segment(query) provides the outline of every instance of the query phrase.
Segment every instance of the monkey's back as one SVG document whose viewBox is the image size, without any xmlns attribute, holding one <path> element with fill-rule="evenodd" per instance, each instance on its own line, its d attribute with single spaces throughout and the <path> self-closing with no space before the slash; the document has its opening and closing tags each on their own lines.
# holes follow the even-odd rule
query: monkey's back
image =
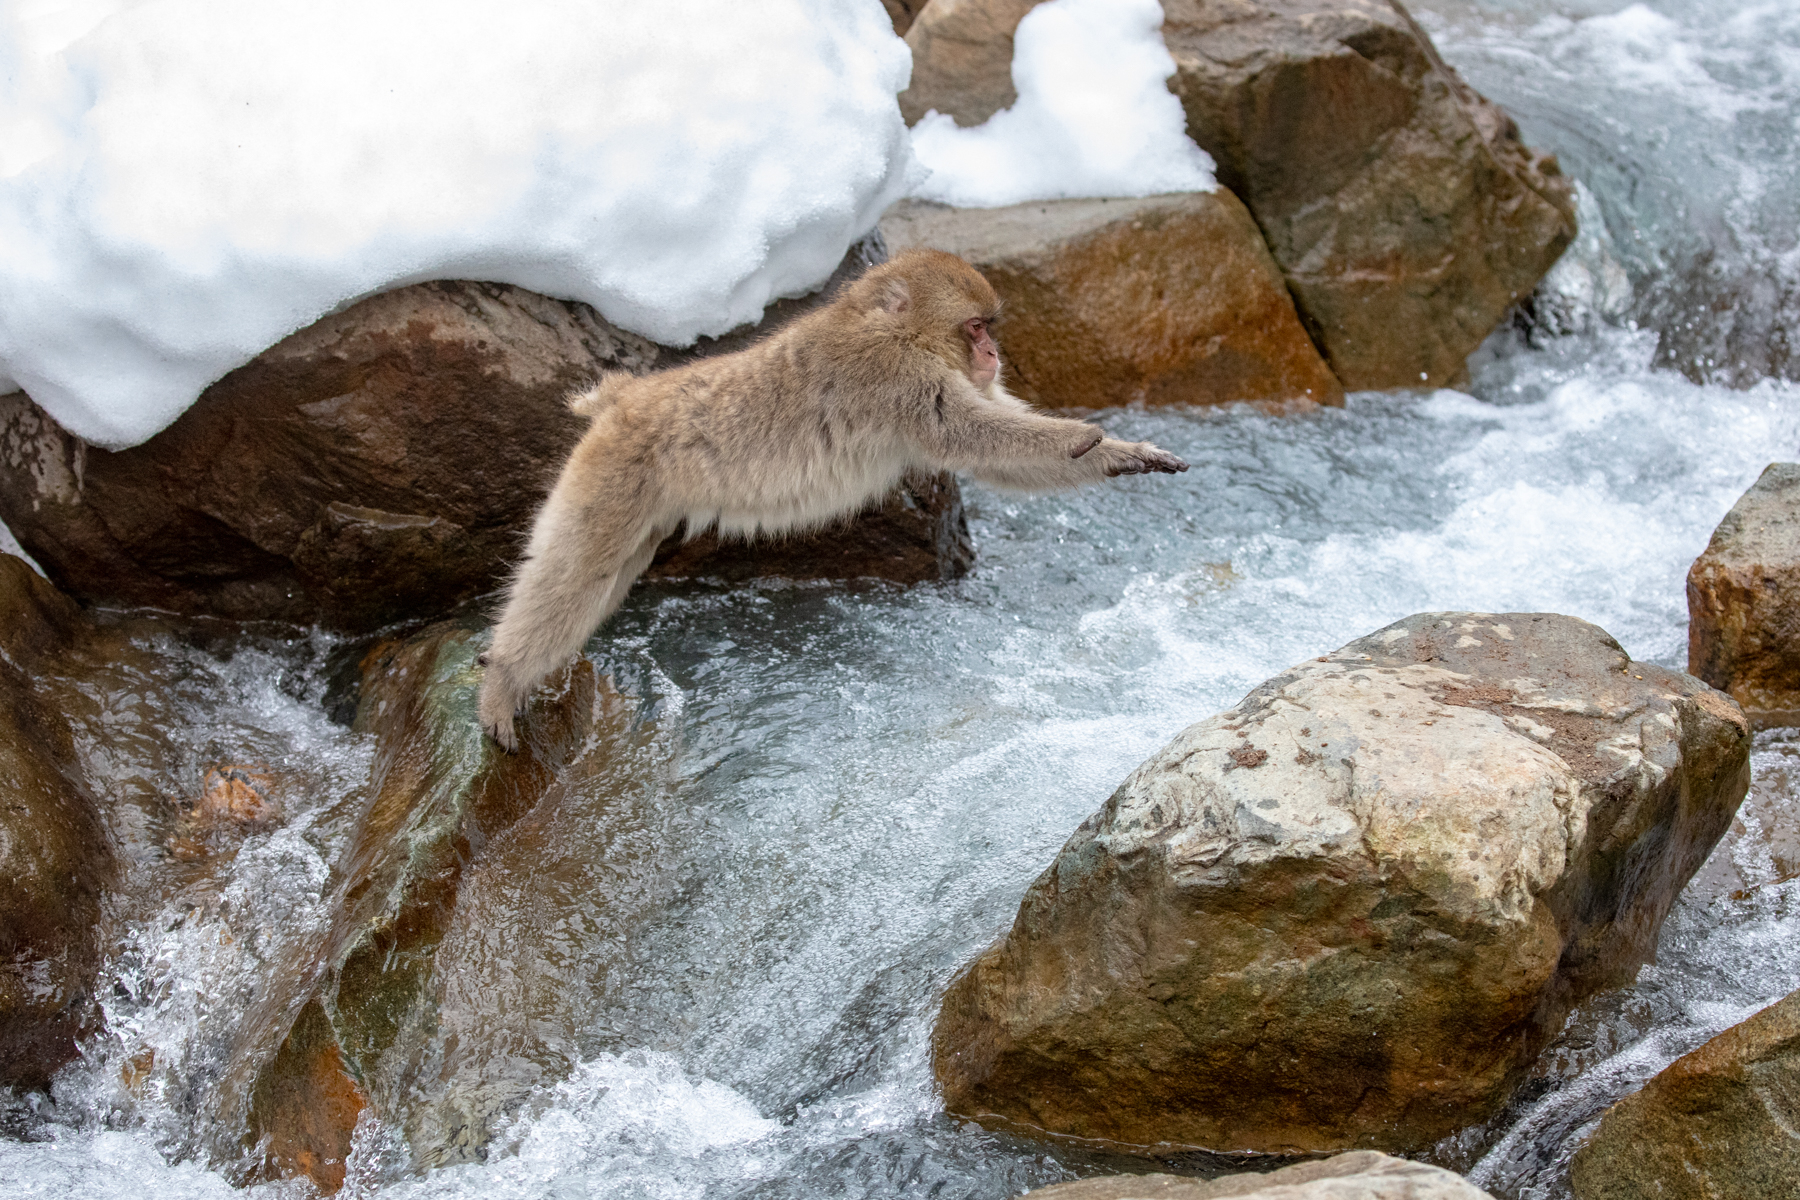
<svg viewBox="0 0 1800 1200">
<path fill-rule="evenodd" d="M 833 310 L 816 313 L 743 350 L 641 377 L 611 375 L 574 405 L 595 417 L 585 440 L 604 440 L 650 466 L 664 521 L 685 520 L 691 536 L 715 524 L 722 534 L 749 536 L 804 530 L 850 515 L 892 488 L 918 456 L 891 416 L 878 410 L 906 404 L 898 389 L 864 377 L 848 379 L 822 326 Z"/>
</svg>

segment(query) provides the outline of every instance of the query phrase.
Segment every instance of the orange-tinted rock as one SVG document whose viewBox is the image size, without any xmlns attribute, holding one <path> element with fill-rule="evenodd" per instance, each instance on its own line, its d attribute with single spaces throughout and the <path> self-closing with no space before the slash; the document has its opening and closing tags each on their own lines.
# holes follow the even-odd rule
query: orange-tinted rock
<svg viewBox="0 0 1800 1200">
<path fill-rule="evenodd" d="M 959 254 L 978 266 L 1006 304 L 998 330 L 1009 388 L 1038 404 L 1097 408 L 1132 403 L 1221 403 L 1246 400 L 1342 403 L 1343 392 L 1305 333 L 1281 277 L 1244 205 L 1223 190 L 1135 199 L 1037 202 L 997 209 L 961 209 L 907 201 L 885 215 L 880 228 L 892 249 L 926 245 Z"/>
<path fill-rule="evenodd" d="M 1014 32 L 1019 22 L 1040 0 L 930 0 L 913 20 L 904 35 L 914 57 L 910 86 L 898 96 L 901 111 L 908 125 L 916 123 L 927 111 L 935 110 L 953 117 L 960 126 L 978 125 L 1017 100 L 1011 77 Z"/>
<path fill-rule="evenodd" d="M 315 1000 L 306 1004 L 273 1061 L 259 1077 L 252 1098 L 251 1123 L 261 1134 L 262 1168 L 260 1173 L 270 1178 L 307 1177 L 324 1194 L 335 1194 L 343 1185 L 355 1124 L 369 1101 L 360 1084 L 351 1076 L 321 1005 Z"/>
<path fill-rule="evenodd" d="M 41 663 L 79 633 L 81 620 L 76 607 L 16 557 L 0 554 L 0 1085 L 42 1086 L 56 1068 L 74 1056 L 76 1039 L 97 1017 L 91 991 L 100 956 L 97 935 L 102 894 L 116 867 L 93 795 L 78 766 L 67 719 L 32 692 L 32 677 Z"/>
<path fill-rule="evenodd" d="M 1672 1063 L 1637 1092 L 1612 1105 L 1571 1163 L 1571 1187 L 1576 1200 L 1719 1200 L 1790 1200 L 1800 1179 L 1800 1019 L 1800 992 L 1795 992 Z"/>
<path fill-rule="evenodd" d="M 1178 66 L 1170 87 L 1182 100 L 1191 137 L 1214 156 L 1220 180 L 1243 198 L 1258 222 L 1316 341 L 1342 384 L 1352 390 L 1448 384 L 1465 374 L 1465 358 L 1550 268 L 1575 234 L 1575 198 L 1553 160 L 1530 151 L 1505 113 L 1463 84 L 1400 5 L 1377 0 L 1166 0 L 1164 38 Z"/>
<path fill-rule="evenodd" d="M 207 768 L 201 794 L 190 813 L 190 819 L 201 824 L 231 823 L 244 824 L 260 824 L 274 819 L 280 815 L 280 803 L 270 797 L 273 778 L 266 765 L 228 765 Z"/>
<path fill-rule="evenodd" d="M 1681 673 L 1633 661 L 1598 627 L 1556 614 L 1419 614 L 1270 679 L 1228 711 L 1189 727 L 1130 776 L 1029 888 L 1011 931 L 948 987 L 934 1036 L 935 1066 L 949 1112 L 1013 1133 L 1063 1135 L 1092 1144 L 1311 1154 L 1357 1148 L 1415 1153 L 1497 1112 L 1581 998 L 1628 981 L 1653 954 L 1662 918 L 1728 826 L 1749 782 L 1750 731 L 1730 699 Z"/>
<path fill-rule="evenodd" d="M 1686 582 L 1689 612 L 1689 672 L 1733 696 L 1757 728 L 1800 725 L 1800 463 L 1771 463 L 1715 529 L 1706 551 L 1693 563 Z"/>
</svg>

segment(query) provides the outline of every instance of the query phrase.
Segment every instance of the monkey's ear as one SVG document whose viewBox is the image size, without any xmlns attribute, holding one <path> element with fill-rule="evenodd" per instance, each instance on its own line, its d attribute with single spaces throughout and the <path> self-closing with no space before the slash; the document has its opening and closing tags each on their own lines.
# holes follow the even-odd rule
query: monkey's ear
<svg viewBox="0 0 1800 1200">
<path fill-rule="evenodd" d="M 880 300 L 880 307 L 889 314 L 900 315 L 905 313 L 912 307 L 912 298 L 904 280 L 892 279 L 885 284 Z"/>
</svg>

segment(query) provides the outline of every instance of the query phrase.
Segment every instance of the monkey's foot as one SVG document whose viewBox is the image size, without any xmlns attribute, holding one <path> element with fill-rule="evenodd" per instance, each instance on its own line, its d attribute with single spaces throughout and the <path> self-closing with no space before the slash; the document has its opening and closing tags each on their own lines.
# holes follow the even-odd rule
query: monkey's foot
<svg viewBox="0 0 1800 1200">
<path fill-rule="evenodd" d="M 485 733 L 509 753 L 517 751 L 517 738 L 514 726 L 514 715 L 524 696 L 504 678 L 506 671 L 490 662 L 481 689 L 478 704 L 478 720 Z"/>
</svg>

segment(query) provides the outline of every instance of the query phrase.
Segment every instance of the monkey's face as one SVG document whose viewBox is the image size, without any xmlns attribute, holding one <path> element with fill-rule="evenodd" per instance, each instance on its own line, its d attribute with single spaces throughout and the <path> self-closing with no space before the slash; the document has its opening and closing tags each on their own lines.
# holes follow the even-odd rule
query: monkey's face
<svg viewBox="0 0 1800 1200">
<path fill-rule="evenodd" d="M 963 322 L 962 329 L 969 344 L 971 362 L 969 374 L 972 382 L 979 388 L 985 388 L 995 380 L 999 369 L 999 358 L 997 346 L 989 332 L 991 318 L 976 316 Z"/>
</svg>

